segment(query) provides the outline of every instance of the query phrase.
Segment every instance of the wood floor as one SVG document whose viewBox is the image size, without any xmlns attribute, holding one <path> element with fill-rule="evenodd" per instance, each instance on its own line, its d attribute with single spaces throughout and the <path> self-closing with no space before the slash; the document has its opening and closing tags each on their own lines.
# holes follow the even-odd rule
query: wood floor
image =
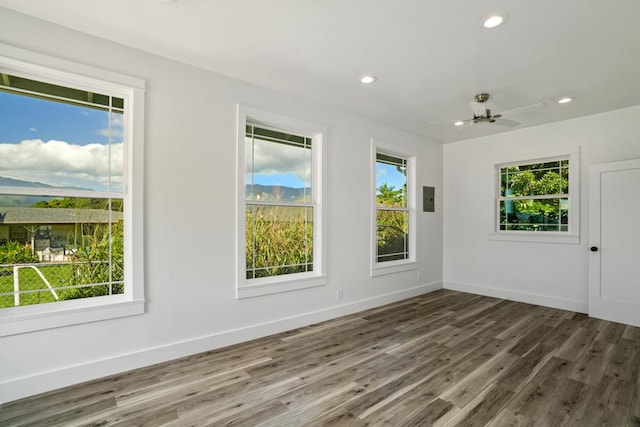
<svg viewBox="0 0 640 427">
<path fill-rule="evenodd" d="M 0 426 L 194 426 L 217 425 L 250 426 L 330 425 L 454 426 L 515 426 L 519 425 L 560 426 L 640 426 L 640 329 L 587 317 L 582 314 L 444 290 L 292 331 L 66 388 L 0 406 Z"/>
</svg>

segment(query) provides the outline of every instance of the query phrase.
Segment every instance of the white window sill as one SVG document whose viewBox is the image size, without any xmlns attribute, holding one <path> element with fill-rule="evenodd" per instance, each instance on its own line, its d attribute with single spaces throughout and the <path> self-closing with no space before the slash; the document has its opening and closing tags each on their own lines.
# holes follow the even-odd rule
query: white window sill
<svg viewBox="0 0 640 427">
<path fill-rule="evenodd" d="M 241 299 L 292 291 L 314 287 L 322 286 L 326 284 L 327 280 L 327 276 L 314 276 L 310 277 L 304 274 L 305 278 L 295 274 L 286 280 L 282 280 L 283 276 L 275 278 L 255 279 L 247 282 L 237 287 L 237 299 Z"/>
<path fill-rule="evenodd" d="M 371 277 L 381 276 L 383 275 L 392 274 L 405 271 L 416 270 L 419 266 L 418 262 L 412 261 L 391 261 L 387 263 L 382 263 L 378 264 L 371 268 Z"/>
<path fill-rule="evenodd" d="M 0 337 L 72 325 L 142 314 L 144 313 L 145 300 L 128 300 L 122 295 L 99 297 L 42 304 L 0 309 Z"/>
<path fill-rule="evenodd" d="M 580 244 L 580 235 L 562 233 L 548 232 L 523 232 L 511 231 L 509 232 L 489 233 L 489 240 L 498 241 L 507 241 L 528 242 L 543 243 L 566 244 Z"/>
</svg>

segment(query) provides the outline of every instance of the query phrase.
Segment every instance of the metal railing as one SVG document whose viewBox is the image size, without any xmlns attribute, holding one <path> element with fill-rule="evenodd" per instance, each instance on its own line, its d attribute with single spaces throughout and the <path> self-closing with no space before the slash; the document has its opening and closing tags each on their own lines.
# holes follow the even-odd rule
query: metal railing
<svg viewBox="0 0 640 427">
<path fill-rule="evenodd" d="M 114 275 L 113 270 L 117 266 L 107 261 L 83 261 L 81 262 L 68 262 L 17 264 L 0 264 L 0 308 L 46 303 L 65 300 L 117 294 L 123 293 L 124 287 L 122 280 L 100 280 L 104 278 L 122 277 L 121 271 Z"/>
</svg>

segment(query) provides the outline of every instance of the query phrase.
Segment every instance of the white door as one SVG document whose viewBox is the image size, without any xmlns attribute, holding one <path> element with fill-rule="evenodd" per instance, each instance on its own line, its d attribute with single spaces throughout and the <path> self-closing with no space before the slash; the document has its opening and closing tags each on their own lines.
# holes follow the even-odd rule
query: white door
<svg viewBox="0 0 640 427">
<path fill-rule="evenodd" d="M 640 327 L 640 159 L 590 166 L 589 174 L 589 316 Z"/>
</svg>

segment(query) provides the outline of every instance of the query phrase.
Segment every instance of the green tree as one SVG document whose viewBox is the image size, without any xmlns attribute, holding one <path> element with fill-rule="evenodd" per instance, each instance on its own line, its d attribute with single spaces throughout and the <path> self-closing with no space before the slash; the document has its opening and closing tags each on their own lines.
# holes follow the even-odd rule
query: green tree
<svg viewBox="0 0 640 427">
<path fill-rule="evenodd" d="M 546 163 L 507 167 L 502 170 L 501 192 L 507 197 L 519 197 L 520 199 L 508 200 L 501 205 L 501 214 L 502 222 L 513 224 L 523 223 L 524 228 L 534 230 L 539 228 L 538 224 L 555 224 L 567 222 L 566 211 L 560 211 L 559 198 L 538 199 L 525 197 L 531 196 L 550 195 L 560 195 L 568 192 L 568 168 L 561 166 L 561 162 L 550 162 Z"/>
<path fill-rule="evenodd" d="M 376 215 L 377 219 L 377 248 L 379 260 L 385 260 L 404 259 L 404 254 L 408 249 L 408 219 L 406 211 L 394 210 L 377 209 Z M 396 190 L 394 186 L 389 186 L 386 182 L 377 187 L 376 202 L 378 207 L 397 208 L 402 208 L 406 207 L 406 190 L 404 187 Z M 381 255 L 400 254 L 400 255 L 382 257 Z"/>
<path fill-rule="evenodd" d="M 110 210 L 119 212 L 123 212 L 123 199 L 115 199 L 85 198 L 72 198 L 66 197 L 64 198 L 56 198 L 49 200 L 40 201 L 32 205 L 32 207 L 41 208 L 62 208 L 85 209 L 89 209 Z"/>
</svg>

